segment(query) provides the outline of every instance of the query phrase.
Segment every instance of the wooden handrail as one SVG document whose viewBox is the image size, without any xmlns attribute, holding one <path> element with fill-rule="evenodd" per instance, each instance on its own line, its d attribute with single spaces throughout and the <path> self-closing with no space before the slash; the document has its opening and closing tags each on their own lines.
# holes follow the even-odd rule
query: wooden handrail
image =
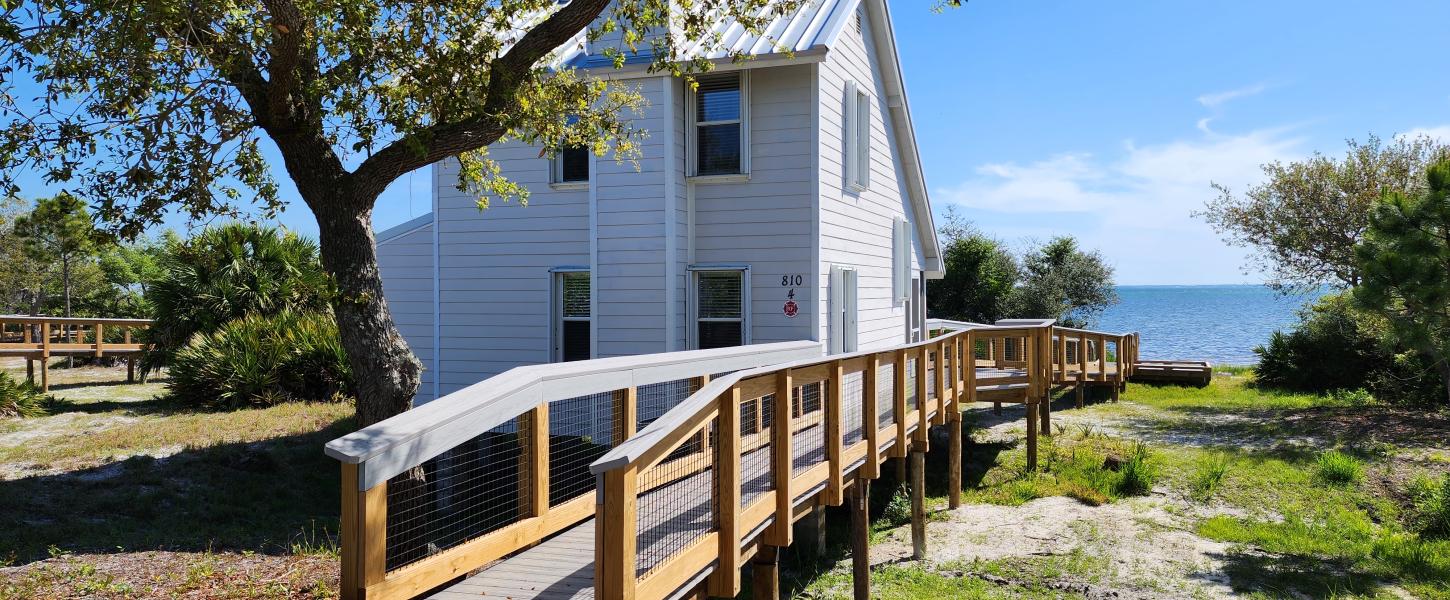
<svg viewBox="0 0 1450 600">
<path fill-rule="evenodd" d="M 590 465 L 602 490 L 596 510 L 599 532 L 644 531 L 633 508 L 651 488 L 623 484 L 646 473 L 666 473 L 676 482 L 707 473 L 719 499 L 711 520 L 718 528 L 698 533 L 698 540 L 659 562 L 633 581 L 624 581 L 638 571 L 635 541 L 600 533 L 596 552 L 597 598 L 662 598 L 707 568 L 711 570 L 710 595 L 731 596 L 738 590 L 741 534 L 763 527 L 766 544 L 789 545 L 795 504 L 806 491 L 819 488 L 823 502 L 834 505 L 843 502 L 846 479 L 879 477 L 881 461 L 890 456 L 906 456 L 908 444 L 915 452 L 925 451 L 928 425 L 956 421 L 954 414 L 976 398 L 976 368 L 973 348 L 978 341 L 1016 340 L 1019 362 L 1023 364 L 1030 410 L 1049 388 L 1044 375 L 1052 372 L 1049 357 L 1052 330 L 1050 321 L 1001 326 L 935 323 L 945 332 L 926 341 L 889 348 L 784 363 L 728 374 L 717 379 Z M 738 466 L 745 454 L 763 446 L 731 443 L 741 409 L 764 394 L 773 394 L 779 404 L 769 431 L 771 488 L 744 507 L 732 486 L 738 486 Z M 807 416 L 793 408 L 793 390 L 817 383 L 822 386 L 823 460 L 802 466 L 792 455 Z M 698 430 L 714 428 L 719 443 L 712 462 L 720 467 L 685 470 L 664 467 L 666 458 L 677 454 Z M 892 368 L 894 396 L 888 399 L 876 396 L 878 375 L 886 365 Z M 846 405 L 846 381 L 860 379 L 860 411 Z M 848 441 L 843 433 L 859 427 L 863 434 Z M 890 405 L 890 419 L 882 419 L 877 409 Z M 846 422 L 845 415 L 858 415 L 861 423 Z"/>
<path fill-rule="evenodd" d="M 325 452 L 342 463 L 342 597 L 347 598 L 410 598 L 504 556 L 530 546 L 595 515 L 594 494 L 624 498 L 641 487 L 639 472 L 617 473 L 593 490 L 581 490 L 566 498 L 551 498 L 550 453 L 553 403 L 601 393 L 612 401 L 612 445 L 633 437 L 639 413 L 638 387 L 683 380 L 707 388 L 710 375 L 822 355 L 819 342 L 789 342 L 712 350 L 680 352 L 519 367 L 328 443 Z M 517 481 L 506 484 L 517 496 L 517 518 L 435 553 L 397 566 L 388 565 L 389 480 L 417 469 L 426 462 L 511 422 L 518 437 Z M 635 573 L 617 574 L 617 586 L 633 582 Z M 425 489 L 417 494 L 425 501 L 429 492 Z M 610 532 L 601 526 L 600 536 Z"/>
</svg>

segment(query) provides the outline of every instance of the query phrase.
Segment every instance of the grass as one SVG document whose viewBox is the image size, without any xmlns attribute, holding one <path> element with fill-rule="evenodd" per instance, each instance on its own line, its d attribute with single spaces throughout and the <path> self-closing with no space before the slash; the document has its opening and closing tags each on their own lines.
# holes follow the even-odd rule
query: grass
<svg viewBox="0 0 1450 600">
<path fill-rule="evenodd" d="M 1205 502 L 1212 498 L 1221 485 L 1229 470 L 1229 460 L 1227 454 L 1220 452 L 1205 455 L 1197 460 L 1189 483 L 1190 497 L 1201 502 Z"/>
<path fill-rule="evenodd" d="M 1357 484 L 1363 477 L 1364 466 L 1360 460 L 1348 454 L 1335 450 L 1328 450 L 1318 455 L 1316 462 L 1316 475 L 1320 481 L 1333 485 L 1350 485 Z"/>
<path fill-rule="evenodd" d="M 350 430 L 351 407 L 334 404 L 287 404 L 268 408 L 220 412 L 194 410 L 158 399 L 162 384 L 119 384 L 114 372 L 92 373 L 95 383 L 86 387 L 79 372 L 56 377 L 63 383 L 51 389 L 68 403 L 60 414 L 23 420 L 19 425 L 0 428 L 0 507 L 0 555 L 20 564 L 47 558 L 54 549 L 64 553 L 166 551 L 320 556 L 335 553 L 338 528 L 338 467 L 319 450 L 324 443 Z"/>
</svg>

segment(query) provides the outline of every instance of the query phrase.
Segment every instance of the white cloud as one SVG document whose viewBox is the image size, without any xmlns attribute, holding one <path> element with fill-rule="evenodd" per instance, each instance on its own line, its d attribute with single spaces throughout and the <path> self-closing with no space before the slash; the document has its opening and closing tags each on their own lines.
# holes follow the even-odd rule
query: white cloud
<svg viewBox="0 0 1450 600">
<path fill-rule="evenodd" d="M 1262 180 L 1262 163 L 1294 159 L 1306 155 L 1307 141 L 1291 128 L 1273 128 L 1234 134 L 1205 133 L 1160 143 L 1121 142 L 1120 151 L 1107 156 L 1084 153 L 1059 154 L 1028 163 L 996 163 L 980 166 L 966 181 L 932 190 L 937 205 L 954 204 L 989 232 L 1014 242 L 1026 238 L 1045 239 L 1058 234 L 1075 234 L 1086 246 L 1099 248 L 1118 268 L 1118 281 L 1130 283 L 1216 283 L 1247 280 L 1240 270 L 1245 252 L 1226 246 L 1202 220 L 1191 216 L 1217 195 L 1210 183 L 1217 183 L 1239 190 Z"/>
<path fill-rule="evenodd" d="M 1196 100 L 1202 105 L 1211 109 L 1215 109 L 1230 101 L 1259 94 L 1267 89 L 1267 84 L 1261 83 L 1232 90 L 1206 94 L 1199 96 Z"/>
<path fill-rule="evenodd" d="M 1441 126 L 1417 127 L 1412 129 L 1400 135 L 1400 137 L 1407 138 L 1415 138 L 1423 135 L 1437 140 L 1442 143 L 1450 144 L 1450 125 L 1439 125 Z"/>
</svg>

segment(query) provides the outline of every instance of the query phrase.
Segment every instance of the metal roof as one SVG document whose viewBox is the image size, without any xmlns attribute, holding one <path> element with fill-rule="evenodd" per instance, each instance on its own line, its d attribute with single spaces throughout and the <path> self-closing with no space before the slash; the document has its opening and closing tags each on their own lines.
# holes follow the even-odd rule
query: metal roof
<svg viewBox="0 0 1450 600">
<path fill-rule="evenodd" d="M 711 34 L 681 49 L 682 59 L 702 58 L 712 60 L 728 59 L 737 54 L 755 56 L 791 52 L 803 52 L 818 47 L 828 46 L 849 20 L 861 0 L 808 0 L 794 10 L 774 17 L 767 26 L 755 33 L 750 32 L 735 19 L 720 13 L 710 27 Z M 570 43 L 559 63 L 565 66 L 579 68 L 610 66 L 610 61 L 601 54 L 591 54 L 586 44 Z M 648 62 L 653 57 L 648 47 L 641 47 L 640 52 L 626 56 L 626 63 Z M 759 10 L 756 15 L 766 15 L 778 9 L 773 2 Z"/>
</svg>

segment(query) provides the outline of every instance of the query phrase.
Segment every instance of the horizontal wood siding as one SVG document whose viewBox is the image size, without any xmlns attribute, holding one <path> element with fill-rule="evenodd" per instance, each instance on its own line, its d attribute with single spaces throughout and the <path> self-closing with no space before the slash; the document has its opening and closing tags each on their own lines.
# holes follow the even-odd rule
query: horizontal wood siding
<svg viewBox="0 0 1450 600">
<path fill-rule="evenodd" d="M 394 321 L 415 355 L 423 364 L 422 383 L 414 401 L 420 404 L 432 400 L 434 374 L 432 367 L 434 359 L 433 296 L 433 229 L 429 224 L 378 243 L 377 250 L 380 271 L 383 278 L 385 298 Z"/>
<path fill-rule="evenodd" d="M 808 64 L 750 70 L 751 171 L 748 183 L 695 184 L 696 222 L 695 264 L 749 264 L 751 269 L 752 343 L 815 339 L 811 309 L 818 293 L 811 286 L 814 177 L 812 171 L 812 69 Z M 801 310 L 795 318 L 785 317 L 782 308 L 792 288 Z M 781 286 L 782 277 L 800 275 L 807 283 L 801 287 Z"/>
<path fill-rule="evenodd" d="M 675 216 L 673 198 L 667 199 L 664 156 L 667 137 L 663 132 L 669 107 L 665 105 L 664 78 L 650 78 L 632 81 L 647 102 L 633 125 L 649 133 L 639 144 L 641 155 L 636 164 L 608 159 L 596 159 L 598 262 L 596 269 L 597 325 L 597 357 L 623 356 L 666 351 L 666 298 L 665 291 L 666 233 L 665 220 Z"/>
<path fill-rule="evenodd" d="M 527 186 L 532 193 L 526 206 L 493 200 L 489 209 L 479 211 L 477 196 L 457 190 L 458 162 L 446 159 L 434 168 L 439 218 L 441 393 L 446 394 L 516 366 L 550 362 L 552 341 L 550 335 L 552 267 L 589 265 L 589 211 L 587 190 L 554 190 L 550 185 L 550 162 L 536 148 L 512 141 L 492 147 L 489 155 L 499 162 L 506 176 Z"/>
<path fill-rule="evenodd" d="M 858 348 L 863 349 L 899 344 L 904 340 L 905 309 L 892 298 L 892 226 L 898 215 L 914 222 L 900 166 L 901 155 L 894 143 L 882 77 L 870 31 L 871 19 L 864 19 L 862 32 L 848 25 L 819 70 L 820 100 L 821 254 L 820 289 L 828 289 L 830 265 L 852 266 L 858 270 Z M 845 87 L 851 80 L 871 94 L 871 169 L 868 189 L 858 192 L 847 189 L 843 165 L 845 157 Z M 830 334 L 825 318 L 829 294 L 820 299 L 821 326 L 824 340 Z M 919 269 L 922 256 L 918 239 L 913 256 L 913 270 Z"/>
</svg>

